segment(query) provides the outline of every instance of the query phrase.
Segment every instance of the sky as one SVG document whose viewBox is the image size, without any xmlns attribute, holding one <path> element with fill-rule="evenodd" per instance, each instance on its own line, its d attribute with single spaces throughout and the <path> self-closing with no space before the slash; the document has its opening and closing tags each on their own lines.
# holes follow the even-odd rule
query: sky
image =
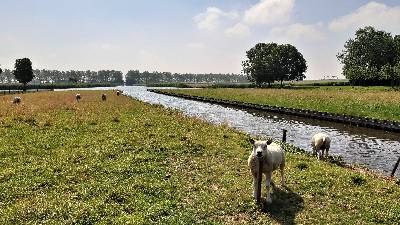
<svg viewBox="0 0 400 225">
<path fill-rule="evenodd" d="M 125 72 L 131 69 L 185 73 L 241 73 L 242 68 L 241 63 L 246 57 L 246 52 L 256 44 L 262 42 L 288 43 L 294 45 L 302 53 L 308 64 L 307 79 L 321 79 L 325 77 L 337 76 L 341 77 L 341 65 L 335 56 L 343 49 L 345 41 L 353 37 L 358 28 L 370 25 L 393 34 L 400 34 L 400 0 L 394 0 L 242 0 L 61 0 L 0 0 L 0 67 L 12 69 L 17 58 L 30 57 L 34 69 L 87 70 L 113 69 Z"/>
</svg>

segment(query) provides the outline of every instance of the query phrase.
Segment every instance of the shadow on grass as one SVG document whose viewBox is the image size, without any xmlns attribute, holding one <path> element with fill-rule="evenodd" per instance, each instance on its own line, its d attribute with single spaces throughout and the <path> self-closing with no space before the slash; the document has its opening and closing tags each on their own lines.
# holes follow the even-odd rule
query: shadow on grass
<svg viewBox="0 0 400 225">
<path fill-rule="evenodd" d="M 295 224 L 294 220 L 297 213 L 303 210 L 304 206 L 304 200 L 297 194 L 293 192 L 287 187 L 283 187 L 283 189 L 277 188 L 279 187 L 274 187 L 272 195 L 272 203 L 267 204 L 265 198 L 263 198 L 262 203 L 262 211 L 281 224 L 288 225 Z"/>
</svg>

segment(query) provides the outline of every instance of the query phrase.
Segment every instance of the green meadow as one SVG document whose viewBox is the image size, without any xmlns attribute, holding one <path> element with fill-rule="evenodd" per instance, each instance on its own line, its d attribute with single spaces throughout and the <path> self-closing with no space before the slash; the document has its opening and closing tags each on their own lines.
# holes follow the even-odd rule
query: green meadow
<svg viewBox="0 0 400 225">
<path fill-rule="evenodd" d="M 376 119 L 400 121 L 400 91 L 394 89 L 382 87 L 358 87 L 344 86 L 340 87 L 330 86 L 325 87 L 309 87 L 294 89 L 287 89 L 269 88 L 265 89 L 251 88 L 215 88 L 172 90 L 162 90 L 164 91 L 207 97 L 253 103 L 292 108 L 314 110 L 324 112 L 343 114 L 353 116 L 366 117 Z"/>
<path fill-rule="evenodd" d="M 400 185 L 395 180 L 385 179 L 368 172 L 341 167 L 328 162 L 319 161 L 298 149 L 285 145 L 287 161 L 287 187 L 282 187 L 278 184 L 273 190 L 273 204 L 256 205 L 252 197 L 252 179 L 246 162 L 251 150 L 249 136 L 223 125 L 216 126 L 195 118 L 189 118 L 178 111 L 138 101 L 125 96 L 117 96 L 115 92 L 81 91 L 82 99 L 77 103 L 74 91 L 60 92 L 41 92 L 21 95 L 21 104 L 11 104 L 12 96 L 0 96 L 0 224 L 306 224 L 397 224 L 400 219 Z M 244 90 L 227 90 L 223 92 L 217 90 L 199 91 L 191 90 L 193 94 L 207 94 L 214 97 L 223 96 L 266 103 L 272 103 L 265 96 L 266 90 L 251 90 L 256 93 L 255 98 Z M 385 100 L 389 102 L 399 98 L 399 93 L 387 92 L 396 96 Z M 101 93 L 107 93 L 107 101 L 101 101 Z M 275 181 L 280 176 L 276 172 Z"/>
</svg>

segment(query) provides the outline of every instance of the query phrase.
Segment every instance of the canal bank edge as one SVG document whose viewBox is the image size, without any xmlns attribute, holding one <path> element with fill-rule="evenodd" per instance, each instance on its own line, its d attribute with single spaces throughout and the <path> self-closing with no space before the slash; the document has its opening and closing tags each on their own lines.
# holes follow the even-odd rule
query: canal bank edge
<svg viewBox="0 0 400 225">
<path fill-rule="evenodd" d="M 400 133 L 400 123 L 396 121 L 382 120 L 338 114 L 332 113 L 301 109 L 282 107 L 267 105 L 243 102 L 205 97 L 182 94 L 172 93 L 157 89 L 148 89 L 149 92 L 187 99 L 229 106 L 239 107 L 248 109 L 252 109 L 284 114 L 316 119 L 340 123 L 348 124 L 354 126 L 364 127 L 399 133 Z"/>
</svg>

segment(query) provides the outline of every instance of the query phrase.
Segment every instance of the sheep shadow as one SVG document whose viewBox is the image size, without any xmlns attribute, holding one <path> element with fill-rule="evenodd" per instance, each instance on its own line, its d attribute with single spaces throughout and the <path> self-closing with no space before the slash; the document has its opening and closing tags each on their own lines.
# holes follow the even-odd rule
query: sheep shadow
<svg viewBox="0 0 400 225">
<path fill-rule="evenodd" d="M 297 213 L 303 210 L 304 206 L 304 201 L 301 196 L 295 193 L 285 186 L 281 188 L 274 187 L 273 190 L 272 197 L 273 203 L 267 203 L 265 198 L 262 199 L 261 208 L 262 211 L 281 224 L 288 225 L 295 224 L 294 220 Z"/>
</svg>

